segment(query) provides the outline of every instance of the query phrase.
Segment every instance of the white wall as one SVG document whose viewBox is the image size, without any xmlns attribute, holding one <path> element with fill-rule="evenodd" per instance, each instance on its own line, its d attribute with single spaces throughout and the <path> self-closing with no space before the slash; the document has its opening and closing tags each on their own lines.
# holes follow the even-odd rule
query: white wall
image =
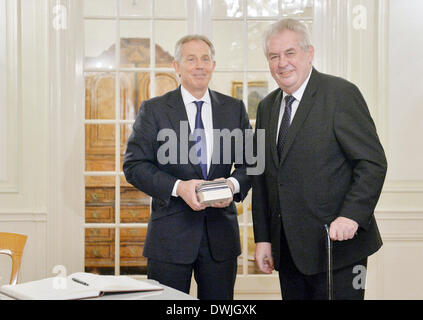
<svg viewBox="0 0 423 320">
<path fill-rule="evenodd" d="M 6 151 L 7 145 L 7 102 L 6 103 L 7 95 L 7 72 L 1 72 L 0 75 L 0 150 Z M 6 70 L 7 61 L 6 60 L 7 51 L 6 50 L 6 4 L 5 0 L 0 0 L 0 70 Z M 3 182 L 7 180 L 7 152 L 0 152 L 0 182 Z"/>
<path fill-rule="evenodd" d="M 407 4 L 398 0 L 392 0 L 390 9 L 389 64 L 389 140 L 390 162 L 389 178 L 393 180 L 400 180 L 423 181 L 423 142 L 421 138 L 423 134 L 423 89 L 423 21 L 422 16 L 423 2 L 418 0 L 406 0 Z"/>
<path fill-rule="evenodd" d="M 423 299 L 423 276 L 421 272 L 423 268 L 423 145 L 421 138 L 423 134 L 423 38 L 419 35 L 423 34 L 423 22 L 421 15 L 423 8 L 423 2 L 418 0 L 390 0 L 389 8 L 388 48 L 386 102 L 385 110 L 387 115 L 384 120 L 386 128 L 385 147 L 388 157 L 388 170 L 387 179 L 382 197 L 379 203 L 377 216 L 384 241 L 383 249 L 374 257 L 375 268 L 374 272 L 372 297 L 388 299 Z"/>
<path fill-rule="evenodd" d="M 6 69 L 1 71 L 5 73 L 7 80 L 7 91 L 6 110 L 7 116 L 6 147 L 2 146 L 1 152 L 7 155 L 7 178 L 0 182 L 0 232 L 14 232 L 28 235 L 27 245 L 24 252 L 20 281 L 26 281 L 46 276 L 46 232 L 47 210 L 47 172 L 48 152 L 47 148 L 48 126 L 47 120 L 48 110 L 48 67 L 46 63 L 48 56 L 46 41 L 45 25 L 49 22 L 45 19 L 44 1 L 7 1 L 5 26 L 7 35 L 6 39 L 7 65 Z M 8 280 L 10 275 L 5 275 L 0 266 L 0 282 Z"/>
</svg>

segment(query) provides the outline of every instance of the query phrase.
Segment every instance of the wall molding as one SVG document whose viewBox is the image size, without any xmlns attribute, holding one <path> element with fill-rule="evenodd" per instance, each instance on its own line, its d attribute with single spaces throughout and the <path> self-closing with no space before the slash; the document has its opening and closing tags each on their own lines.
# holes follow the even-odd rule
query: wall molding
<svg viewBox="0 0 423 320">
<path fill-rule="evenodd" d="M 383 192 L 386 193 L 423 193 L 423 180 L 387 180 L 383 188 Z"/>
<path fill-rule="evenodd" d="M 411 208 L 406 209 L 398 208 L 383 208 L 379 209 L 376 209 L 375 212 L 376 216 L 385 219 L 389 219 L 390 217 L 394 217 L 398 216 L 398 219 L 403 219 L 407 216 L 416 218 L 416 216 L 420 216 L 420 214 L 423 219 L 423 208 Z"/>
<path fill-rule="evenodd" d="M 0 122 L 1 129 L 0 146 L 2 154 L 0 160 L 0 193 L 17 193 L 19 190 L 19 176 L 22 154 L 21 149 L 22 143 L 19 120 L 21 111 L 20 94 L 20 63 L 19 59 L 20 55 L 20 1 L 6 1 L 0 3 L 2 13 L 1 36 L 6 40 L 0 47 L 4 45 L 0 54 L 5 54 L 5 62 L 5 77 L 6 81 L 5 92 L 1 98 L 6 100 L 0 102 L 1 104 L 5 103 L 0 109 L 0 117 L 4 120 Z M 4 37 L 3 36 L 3 27 L 4 29 Z"/>
<path fill-rule="evenodd" d="M 2 183 L 0 180 L 0 194 L 9 194 L 13 193 L 15 194 L 19 193 L 19 189 L 17 184 L 15 183 Z"/>
<path fill-rule="evenodd" d="M 375 211 L 375 215 L 381 234 L 382 240 L 385 242 L 413 242 L 420 243 L 423 239 L 423 217 L 423 209 L 415 209 L 384 209 Z"/>
<path fill-rule="evenodd" d="M 7 181 L 7 113 L 7 73 L 2 72 L 0 75 L 0 150 L 3 150 L 0 153 L 0 183 L 6 181 Z M 6 0 L 0 0 L 0 66 L 3 71 L 7 64 L 7 60 L 6 23 Z"/>
<path fill-rule="evenodd" d="M 23 210 L 16 209 L 6 210 L 2 209 L 0 212 L 0 223 L 11 222 L 47 222 L 47 209 L 27 209 Z"/>
<path fill-rule="evenodd" d="M 383 233 L 382 235 L 382 239 L 385 243 L 386 241 L 395 242 L 422 242 L 423 240 L 423 234 L 413 233 L 401 234 L 403 233 Z"/>
</svg>

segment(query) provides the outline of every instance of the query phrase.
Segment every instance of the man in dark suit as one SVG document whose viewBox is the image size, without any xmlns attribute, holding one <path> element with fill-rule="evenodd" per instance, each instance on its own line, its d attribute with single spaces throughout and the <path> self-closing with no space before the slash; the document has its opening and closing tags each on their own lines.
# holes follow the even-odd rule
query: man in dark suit
<svg viewBox="0 0 423 320">
<path fill-rule="evenodd" d="M 279 87 L 264 98 L 258 106 L 256 128 L 265 130 L 265 172 L 253 178 L 253 217 L 256 248 L 256 263 L 262 272 L 271 273 L 274 268 L 278 270 L 283 299 L 326 299 L 328 295 L 326 275 L 325 224 L 330 225 L 330 237 L 333 241 L 333 281 L 334 299 L 363 299 L 365 272 L 367 257 L 380 249 L 382 242 L 374 216 L 374 210 L 382 189 L 387 167 L 386 159 L 370 114 L 361 93 L 355 85 L 343 79 L 318 72 L 312 65 L 314 51 L 306 26 L 297 20 L 285 19 L 271 25 L 265 36 L 265 51 L 271 73 Z"/>
<path fill-rule="evenodd" d="M 129 139 L 123 167 L 127 181 L 152 197 L 151 215 L 143 254 L 148 258 L 148 278 L 157 280 L 161 283 L 188 293 L 193 271 L 198 287 L 198 299 L 232 299 L 237 267 L 237 257 L 240 253 L 240 242 L 236 208 L 232 200 L 224 201 L 207 206 L 199 202 L 196 196 L 195 187 L 206 180 L 228 178 L 228 184 L 233 192 L 233 200 L 240 201 L 244 199 L 250 189 L 250 180 L 246 174 L 246 166 L 235 162 L 235 170 L 231 173 L 232 166 L 239 155 L 233 141 L 231 150 L 223 150 L 219 136 L 213 134 L 224 129 L 243 132 L 251 127 L 243 102 L 208 89 L 208 85 L 215 67 L 214 48 L 211 42 L 204 36 L 195 35 L 183 37 L 176 44 L 174 67 L 181 81 L 181 87 L 164 95 L 143 102 L 133 127 L 133 131 Z M 215 152 L 221 156 L 215 157 Z"/>
</svg>

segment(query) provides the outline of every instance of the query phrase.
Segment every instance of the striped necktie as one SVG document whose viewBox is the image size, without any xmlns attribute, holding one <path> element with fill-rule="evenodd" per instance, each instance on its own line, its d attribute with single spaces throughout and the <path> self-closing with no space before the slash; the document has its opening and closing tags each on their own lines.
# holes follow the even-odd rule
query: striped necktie
<svg viewBox="0 0 423 320">
<path fill-rule="evenodd" d="M 280 126 L 279 130 L 277 148 L 279 158 L 280 160 L 282 152 L 285 142 L 286 142 L 286 138 L 290 124 L 291 115 L 292 107 L 292 103 L 296 100 L 294 99 L 296 98 L 291 95 L 287 95 L 285 98 L 285 107 L 284 112 Z"/>
<path fill-rule="evenodd" d="M 196 137 L 196 141 L 197 155 L 200 161 L 200 165 L 204 180 L 207 180 L 207 147 L 205 134 L 204 127 L 201 115 L 201 111 L 204 101 L 194 101 L 197 108 L 197 111 L 195 121 L 194 137 Z"/>
</svg>

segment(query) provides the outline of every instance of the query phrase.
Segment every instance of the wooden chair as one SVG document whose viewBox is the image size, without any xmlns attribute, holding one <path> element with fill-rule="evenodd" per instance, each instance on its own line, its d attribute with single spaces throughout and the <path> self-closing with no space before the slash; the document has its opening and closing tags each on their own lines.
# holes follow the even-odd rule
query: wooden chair
<svg viewBox="0 0 423 320">
<path fill-rule="evenodd" d="M 21 260 L 24 248 L 26 243 L 27 237 L 26 235 L 11 233 L 6 233 L 0 232 L 0 254 L 5 254 L 11 256 L 12 262 L 12 269 L 10 281 L 9 283 L 13 285 L 17 284 L 18 275 L 20 270 Z"/>
</svg>

